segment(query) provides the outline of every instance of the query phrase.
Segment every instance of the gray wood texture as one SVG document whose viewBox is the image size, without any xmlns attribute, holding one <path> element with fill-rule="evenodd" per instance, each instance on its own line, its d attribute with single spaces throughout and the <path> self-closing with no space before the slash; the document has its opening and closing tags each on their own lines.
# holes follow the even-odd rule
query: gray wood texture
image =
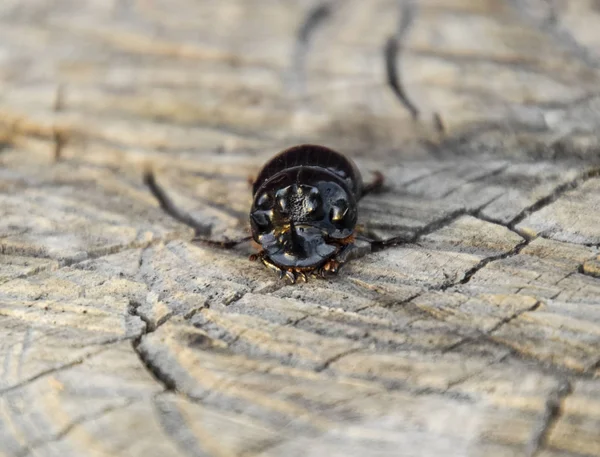
<svg viewBox="0 0 600 457">
<path fill-rule="evenodd" d="M 2 0 L 0 10 L 0 457 L 119 457 L 188 456 L 235 457 L 600 456 L 600 6 L 598 1 L 486 0 L 355 0 L 322 2 L 305 0 Z M 331 280 L 289 285 L 247 258 L 254 249 L 245 244 L 229 252 L 191 242 L 193 231 L 164 214 L 142 181 L 143 171 L 152 166 L 164 188 L 218 240 L 246 234 L 250 192 L 247 181 L 271 155 L 288 146 L 307 142 L 324 144 L 354 157 L 367 179 L 375 170 L 384 172 L 387 188 L 361 202 L 361 225 L 379 237 L 404 236 L 407 242 L 376 253 L 365 251 Z"/>
</svg>

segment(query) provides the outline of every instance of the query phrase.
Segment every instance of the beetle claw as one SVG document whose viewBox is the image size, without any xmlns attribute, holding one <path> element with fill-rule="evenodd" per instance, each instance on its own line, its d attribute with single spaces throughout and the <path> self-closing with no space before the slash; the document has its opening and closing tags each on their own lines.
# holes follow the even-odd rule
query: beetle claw
<svg viewBox="0 0 600 457">
<path fill-rule="evenodd" d="M 289 279 L 292 284 L 295 284 L 296 282 L 296 277 L 295 273 L 291 270 L 286 270 L 285 272 L 285 276 Z"/>
<path fill-rule="evenodd" d="M 304 282 L 306 283 L 308 281 L 307 277 L 305 273 L 301 271 L 299 271 L 297 272 L 298 278 L 299 278 Z"/>
<path fill-rule="evenodd" d="M 284 272 L 286 277 L 290 282 L 291 284 L 295 284 L 296 282 L 296 277 L 294 273 L 292 271 L 288 270 Z"/>
<path fill-rule="evenodd" d="M 278 275 L 279 279 L 282 279 L 284 275 L 284 271 L 280 268 L 267 259 L 263 254 L 262 250 L 261 253 L 253 255 L 260 259 L 266 268 L 274 272 Z"/>
</svg>

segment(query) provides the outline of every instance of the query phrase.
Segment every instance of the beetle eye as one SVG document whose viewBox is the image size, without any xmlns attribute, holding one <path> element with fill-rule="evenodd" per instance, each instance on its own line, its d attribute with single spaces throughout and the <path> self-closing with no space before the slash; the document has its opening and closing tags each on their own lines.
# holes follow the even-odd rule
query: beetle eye
<svg viewBox="0 0 600 457">
<path fill-rule="evenodd" d="M 341 223 L 348 212 L 349 208 L 348 204 L 346 200 L 338 200 L 333 205 L 330 210 L 330 217 L 331 221 L 337 224 Z"/>
<path fill-rule="evenodd" d="M 262 210 L 267 210 L 271 208 L 272 206 L 272 200 L 269 194 L 267 193 L 263 193 L 258 199 L 256 204 L 257 208 L 261 209 Z"/>
<path fill-rule="evenodd" d="M 289 208 L 288 207 L 288 199 L 290 191 L 289 187 L 286 188 L 282 189 L 281 189 L 276 192 L 275 197 L 278 206 L 281 213 L 283 214 L 287 214 Z"/>
<path fill-rule="evenodd" d="M 254 211 L 250 216 L 252 221 L 262 230 L 267 230 L 271 228 L 271 221 L 272 215 L 271 211 Z"/>
<path fill-rule="evenodd" d="M 321 207 L 322 203 L 320 192 L 316 188 L 312 188 L 309 192 L 307 197 L 305 200 L 305 208 L 308 213 L 314 213 Z"/>
</svg>

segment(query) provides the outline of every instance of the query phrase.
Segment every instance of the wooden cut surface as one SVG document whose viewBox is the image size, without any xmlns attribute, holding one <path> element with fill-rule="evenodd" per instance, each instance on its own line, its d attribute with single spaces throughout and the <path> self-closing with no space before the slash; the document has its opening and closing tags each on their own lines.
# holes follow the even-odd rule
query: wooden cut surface
<svg viewBox="0 0 600 457">
<path fill-rule="evenodd" d="M 131 457 L 198 456 L 225 457 L 600 456 L 600 8 L 598 1 L 488 0 L 357 0 L 320 2 L 307 0 L 2 0 L 0 8 L 0 457 Z M 247 258 L 250 245 L 227 251 L 192 243 L 193 231 L 164 214 L 142 181 L 148 166 L 175 200 L 219 240 L 246 235 L 250 192 L 247 181 L 269 157 L 287 146 L 307 142 L 327 145 L 354 158 L 368 181 L 375 170 L 385 173 L 386 189 L 361 201 L 361 224 L 378 237 L 405 237 L 406 243 L 355 259 L 334 279 L 291 286 Z"/>
</svg>

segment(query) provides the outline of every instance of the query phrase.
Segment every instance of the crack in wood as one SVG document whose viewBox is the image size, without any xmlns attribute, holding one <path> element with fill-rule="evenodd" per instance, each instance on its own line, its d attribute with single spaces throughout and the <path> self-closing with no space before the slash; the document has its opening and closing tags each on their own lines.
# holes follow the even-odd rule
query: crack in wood
<svg viewBox="0 0 600 457">
<path fill-rule="evenodd" d="M 142 179 L 153 195 L 158 201 L 162 210 L 168 215 L 174 219 L 194 229 L 194 236 L 210 236 L 212 231 L 212 225 L 199 222 L 188 213 L 178 208 L 160 185 L 158 184 L 152 171 L 149 169 L 145 171 Z"/>
<path fill-rule="evenodd" d="M 321 3 L 309 10 L 297 33 L 297 42 L 306 46 L 309 42 L 311 37 L 320 25 L 332 15 L 332 5 L 328 3 Z"/>
<path fill-rule="evenodd" d="M 453 165 L 441 167 L 422 175 L 416 177 L 402 183 L 400 187 L 404 189 L 410 186 L 418 183 L 424 180 L 451 170 L 455 170 L 456 166 L 455 164 L 451 164 Z"/>
<path fill-rule="evenodd" d="M 588 170 L 573 180 L 558 186 L 549 194 L 538 200 L 533 204 L 524 209 L 509 222 L 507 226 L 514 228 L 521 222 L 530 215 L 555 202 L 566 192 L 577 188 L 590 179 L 600 177 L 600 168 L 594 168 L 589 170 Z M 521 236 L 525 236 L 522 233 Z"/>
<path fill-rule="evenodd" d="M 470 213 L 471 216 L 485 222 L 503 227 L 511 231 L 522 238 L 529 239 L 530 242 L 534 240 L 534 238 L 529 237 L 521 233 L 513 227 L 508 224 L 492 218 L 483 214 L 481 210 L 477 210 Z"/>
<path fill-rule="evenodd" d="M 526 457 L 536 457 L 548 446 L 548 439 L 552 429 L 559 420 L 564 409 L 564 403 L 567 398 L 573 391 L 572 383 L 567 379 L 563 379 L 560 383 L 557 389 L 550 393 L 546 401 L 544 413 L 539 424 L 528 443 L 526 453 Z"/>
<path fill-rule="evenodd" d="M 166 372 L 147 355 L 144 351 L 140 350 L 140 345 L 142 338 L 150 333 L 146 333 L 139 338 L 133 341 L 132 344 L 133 349 L 138 356 L 142 364 L 148 372 L 159 384 L 163 386 L 165 391 L 177 391 L 177 387 L 175 379 L 170 374 Z"/>
<path fill-rule="evenodd" d="M 62 154 L 63 149 L 67 143 L 68 138 L 66 132 L 61 131 L 57 125 L 54 125 L 52 134 L 54 143 L 53 154 L 54 161 L 57 162 L 61 160 Z M 55 98 L 53 110 L 56 114 L 64 109 L 64 86 L 60 84 L 57 88 Z"/>
<path fill-rule="evenodd" d="M 512 315 L 502 319 L 495 325 L 489 330 L 485 334 L 490 335 L 497 331 L 502 327 L 507 324 L 516 319 L 522 315 L 529 312 L 533 312 L 537 310 L 543 304 L 541 301 L 537 301 L 535 304 L 528 308 L 512 314 Z"/>
<path fill-rule="evenodd" d="M 0 396 L 13 391 L 23 388 L 36 381 L 47 376 L 60 372 L 81 364 L 88 359 L 97 355 L 105 351 L 107 349 L 103 347 L 103 348 L 85 355 L 72 361 L 37 373 L 37 374 L 8 387 L 0 389 Z"/>
<path fill-rule="evenodd" d="M 351 354 L 365 350 L 361 347 L 359 348 L 352 348 L 348 350 L 331 357 L 323 362 L 321 365 L 314 367 L 314 371 L 318 373 L 328 369 L 330 365 Z"/>
<path fill-rule="evenodd" d="M 586 373 L 588 373 L 594 377 L 596 377 L 598 376 L 595 376 L 595 372 L 600 369 L 600 357 L 596 362 L 592 363 L 586 370 Z"/>
<path fill-rule="evenodd" d="M 305 93 L 306 75 L 306 58 L 311 46 L 311 41 L 317 29 L 325 23 L 330 17 L 332 13 L 332 3 L 320 3 L 309 10 L 304 19 L 297 32 L 295 46 L 293 51 L 291 68 L 288 77 L 288 85 L 292 86 L 295 90 L 301 93 Z"/>
<path fill-rule="evenodd" d="M 506 259 L 518 255 L 531 241 L 526 239 L 525 240 L 516 245 L 514 248 L 507 252 L 485 258 L 483 259 L 477 264 L 466 272 L 463 277 L 459 281 L 446 285 L 441 288 L 442 291 L 455 286 L 459 284 L 467 284 L 472 278 L 476 274 L 485 267 L 492 262 L 499 260 Z"/>
<path fill-rule="evenodd" d="M 137 251 L 96 263 L 94 260 L 138 247 L 127 243 L 133 237 L 119 238 L 110 244 L 95 237 L 85 222 L 76 235 L 82 248 L 74 255 L 70 249 L 51 245 L 51 237 L 64 226 L 62 221 L 40 221 L 53 227 L 10 241 L 11 249 L 59 257 L 58 268 L 72 267 L 58 273 L 46 273 L 33 280 L 8 285 L 5 292 L 13 295 L 26 316 L 17 318 L 14 330 L 9 319 L 7 339 L 11 356 L 15 350 L 24 364 L 24 377 L 48 367 L 54 360 L 46 360 L 40 355 L 54 347 L 71 328 L 80 327 L 75 334 L 83 335 L 97 327 L 117 322 L 111 310 L 110 321 L 92 314 L 76 322 L 52 323 L 52 312 L 41 317 L 26 308 L 26 297 L 45 294 L 78 311 L 77 291 L 94 288 L 85 297 L 90 299 L 89 309 L 109 306 L 118 311 L 117 319 L 136 333 L 122 344 L 129 357 L 133 357 L 133 372 L 123 370 L 124 365 L 108 363 L 109 358 L 96 359 L 66 372 L 75 376 L 82 374 L 115 384 L 115 401 L 120 403 L 129 398 L 128 387 L 120 382 L 134 379 L 148 383 L 154 391 L 184 390 L 180 400 L 190 400 L 201 406 L 190 409 L 177 401 L 171 407 L 165 393 L 162 418 L 152 408 L 130 408 L 101 419 L 102 425 L 112 424 L 102 431 L 109 448 L 117 452 L 140 449 L 138 441 L 142 438 L 147 449 L 155 449 L 155 440 L 170 445 L 169 438 L 179 447 L 172 451 L 180 454 L 200 454 L 195 444 L 207 453 L 237 455 L 236 450 L 263 436 L 261 419 L 272 420 L 274 433 L 254 448 L 244 450 L 250 454 L 276 454 L 290 449 L 276 447 L 281 442 L 297 444 L 296 438 L 306 439 L 308 446 L 331 435 L 302 435 L 303 429 L 293 426 L 293 421 L 313 413 L 317 419 L 337 414 L 336 398 L 348 399 L 349 405 L 330 422 L 334 433 L 351 446 L 369 435 L 368 445 L 379 446 L 382 440 L 396 440 L 399 434 L 364 423 L 364 419 L 382 421 L 387 413 L 401 412 L 408 425 L 417 424 L 429 440 L 437 438 L 440 429 L 437 422 L 432 429 L 424 415 L 428 404 L 455 407 L 453 400 L 465 392 L 470 394 L 476 413 L 489 397 L 502 403 L 503 393 L 520 400 L 483 411 L 486 426 L 515 416 L 524 423 L 519 428 L 502 430 L 502 439 L 487 429 L 474 436 L 486 450 L 519 453 L 524 432 L 530 435 L 531 456 L 555 450 L 555 439 L 565 422 L 585 432 L 597 417 L 580 410 L 574 423 L 568 398 L 570 385 L 547 399 L 548 382 L 561 379 L 592 379 L 600 363 L 589 347 L 595 322 L 589 320 L 589 305 L 583 298 L 595 290 L 591 280 L 572 273 L 572 280 L 562 281 L 558 287 L 565 291 L 559 304 L 548 301 L 548 312 L 536 311 L 541 304 L 535 295 L 550 296 L 551 288 L 542 288 L 574 267 L 588 255 L 584 249 L 544 242 L 525 248 L 532 238 L 515 227 L 526 218 L 562 196 L 569 188 L 555 189 L 554 195 L 545 201 L 535 195 L 543 185 L 547 190 L 557 185 L 553 173 L 561 173 L 562 181 L 570 180 L 574 175 L 571 161 L 531 164 L 531 168 L 520 174 L 518 162 L 548 154 L 552 157 L 576 160 L 579 147 L 591 156 L 597 146 L 589 126 L 594 124 L 593 113 L 578 131 L 576 116 L 589 114 L 583 105 L 576 113 L 555 113 L 542 109 L 538 99 L 568 99 L 590 91 L 594 76 L 577 61 L 577 56 L 569 56 L 568 41 L 580 37 L 572 27 L 592 4 L 570 12 L 569 21 L 563 21 L 558 10 L 550 10 L 544 26 L 554 34 L 564 28 L 572 37 L 559 37 L 568 52 L 548 48 L 553 45 L 531 26 L 524 30 L 519 19 L 506 14 L 506 8 L 485 1 L 475 8 L 466 1 L 464 5 L 428 5 L 419 17 L 418 27 L 424 27 L 419 39 L 421 49 L 411 50 L 405 38 L 415 20 L 409 13 L 401 16 L 398 33 L 386 42 L 386 75 L 363 90 L 363 81 L 384 68 L 367 68 L 359 65 L 374 58 L 383 67 L 381 49 L 373 57 L 373 44 L 381 48 L 392 31 L 376 29 L 373 21 L 395 20 L 395 4 L 400 4 L 414 15 L 416 1 L 384 2 L 374 8 L 369 2 L 351 2 L 346 17 L 330 21 L 338 0 L 316 0 L 308 4 L 317 5 L 307 15 L 298 31 L 288 26 L 302 20 L 295 12 L 306 7 L 281 2 L 269 6 L 268 16 L 239 1 L 240 5 L 223 9 L 210 7 L 209 21 L 217 16 L 226 27 L 217 35 L 201 34 L 177 10 L 152 9 L 162 17 L 144 19 L 149 31 L 139 27 L 130 35 L 126 24 L 136 18 L 115 13 L 109 17 L 93 5 L 81 8 L 77 18 L 93 26 L 82 43 L 64 38 L 72 32 L 67 28 L 61 36 L 48 35 L 58 45 L 40 61 L 37 55 L 44 47 L 25 46 L 24 54 L 10 49 L 11 32 L 8 37 L 8 60 L 17 64 L 6 75 L 7 105 L 1 113 L 9 119 L 22 116 L 21 133 L 13 144 L 24 152 L 44 151 L 65 164 L 50 173 L 57 176 L 68 172 L 87 160 L 110 164 L 115 173 L 140 166 L 141 161 L 155 157 L 157 161 L 168 161 L 169 150 L 183 153 L 183 144 L 191 143 L 182 138 L 190 127 L 199 145 L 221 143 L 249 162 L 257 151 L 272 147 L 254 140 L 247 146 L 247 138 L 272 141 L 273 145 L 302 136 L 324 142 L 344 140 L 321 126 L 334 119 L 351 126 L 357 120 L 365 136 L 376 138 L 382 156 L 372 154 L 376 161 L 397 163 L 400 144 L 408 156 L 444 159 L 408 165 L 398 174 L 406 179 L 422 173 L 434 176 L 432 169 L 453 163 L 456 170 L 424 181 L 424 186 L 408 187 L 424 177 L 414 179 L 396 188 L 388 206 L 405 214 L 393 213 L 382 221 L 415 221 L 409 235 L 402 237 L 400 224 L 392 227 L 386 236 L 395 236 L 381 249 L 418 241 L 423 236 L 452 225 L 432 241 L 436 249 L 421 249 L 413 244 L 407 251 L 375 256 L 375 268 L 356 269 L 354 283 L 371 291 L 347 290 L 347 278 L 274 292 L 289 284 L 266 279 L 250 267 L 238 268 L 236 256 L 221 258 L 212 265 L 214 254 L 191 248 L 180 225 L 174 237 L 194 252 L 185 260 L 197 262 L 198 277 L 192 276 L 189 265 L 171 257 L 168 245 L 165 250 L 151 250 L 140 262 L 144 269 L 135 273 Z M 5 398 L 26 403 L 44 395 L 36 411 L 11 410 L 20 435 L 14 437 L 29 446 L 44 445 L 40 437 L 58 433 L 61 448 L 84 450 L 88 444 L 80 440 L 82 432 L 91 432 L 96 438 L 96 424 L 81 425 L 94 418 L 92 411 L 75 409 L 77 415 L 89 417 L 76 420 L 72 414 L 44 434 L 31 433 L 35 425 L 47 421 L 55 411 L 69 413 L 80 405 L 72 404 L 72 399 L 52 390 L 49 397 L 45 378 Z M 459 99 L 473 102 L 461 105 L 452 121 L 447 120 L 450 129 L 473 129 L 462 138 L 466 143 L 456 143 L 456 149 L 419 144 L 421 130 L 396 126 L 386 104 L 391 101 L 398 113 L 410 120 L 405 108 L 416 118 L 420 108 L 424 120 L 426 105 L 412 104 L 412 85 L 403 86 L 416 69 L 402 66 L 408 62 L 406 53 L 418 60 L 418 70 L 425 76 L 418 81 L 423 87 L 435 86 L 433 97 L 447 106 Z M 218 315 L 211 336 L 221 339 L 221 328 L 232 332 L 224 337 L 235 345 L 236 358 L 215 354 L 225 346 L 221 340 L 213 346 L 202 342 L 204 331 L 194 333 L 191 324 L 204 317 L 204 285 L 212 293 L 217 288 L 219 302 L 224 299 L 235 308 L 224 309 L 218 305 L 211 313 Z M 283 71 L 305 82 L 313 70 L 327 83 L 320 100 L 299 97 L 306 105 L 297 116 L 298 103 L 276 83 Z M 125 52 L 139 58 L 108 68 L 95 61 L 74 65 L 67 57 L 62 41 L 68 42 L 70 51 L 98 45 L 107 57 Z M 507 224 L 487 220 L 506 229 L 461 217 L 468 215 L 486 221 L 487 216 L 465 209 L 447 215 L 459 206 L 472 208 L 474 200 L 497 194 L 496 184 L 503 189 L 498 211 L 491 211 L 492 216 L 510 211 L 508 218 L 522 217 Z M 126 218 L 133 226 L 117 223 L 109 228 L 115 232 L 134 233 L 133 238 L 142 239 L 142 227 L 148 227 L 149 216 L 161 213 L 145 204 L 128 215 L 128 201 L 115 212 L 115 219 Z M 63 114 L 52 114 L 52 78 L 79 82 L 77 87 L 69 87 L 68 120 Z M 431 295 L 450 313 L 438 312 L 438 323 L 421 309 L 418 315 L 408 307 L 425 306 L 418 297 L 435 286 Z M 490 182 L 489 163 L 483 154 L 494 160 L 505 154 L 517 171 Z M 502 82 L 516 79 L 500 78 L 493 86 L 499 89 L 496 99 L 491 86 L 486 88 L 485 68 L 515 76 L 524 84 L 506 87 Z M 21 323 L 47 326 L 46 340 L 28 346 L 30 335 L 21 333 Z M 215 448 L 204 447 L 203 430 L 212 435 L 210 414 L 203 414 L 212 409 L 218 414 L 217 426 L 233 422 L 215 435 Z M 2 157 L 7 166 L 4 176 L 12 173 L 12 163 L 28 174 L 32 171 L 26 159 L 18 157 L 20 150 L 11 151 Z M 306 412 L 290 409 L 278 416 L 270 409 L 267 399 L 306 406 Z M 522 292 L 535 297 L 504 302 L 497 289 L 514 291 L 513 285 L 526 287 Z M 282 64 L 280 48 L 270 49 L 265 40 L 274 32 L 276 43 L 291 43 Z M 311 306 L 340 306 L 348 315 L 340 317 L 318 312 Z M 101 349 L 97 346 L 88 348 L 84 339 L 72 347 L 61 347 L 66 355 L 58 363 L 74 360 L 73 349 L 77 344 L 85 345 L 85 353 Z M 318 48 L 345 49 L 352 54 L 351 62 L 337 54 L 334 61 Z M 144 437 L 123 433 L 123 427 L 134 421 L 148 432 Z M 34 19 L 45 11 L 26 8 L 19 14 L 19 27 L 28 25 L 29 12 Z M 493 273 L 506 262 L 500 259 L 518 257 L 508 263 L 502 285 L 495 284 Z M 486 180 L 485 186 L 469 186 L 469 177 L 474 175 L 466 168 L 481 166 L 479 171 L 487 174 L 470 182 Z M 590 447 L 583 443 L 567 439 L 561 450 L 569 452 Z M 386 390 L 403 389 L 429 397 L 416 401 L 410 394 L 386 394 Z M 449 58 L 453 64 L 428 58 L 427 53 L 456 54 Z M 57 24 L 76 27 L 66 12 L 55 17 Z M 494 295 L 494 307 L 477 306 L 483 294 Z M 474 159 L 470 166 L 449 159 L 462 153 Z M 86 398 L 96 393 L 100 383 L 76 392 Z M 486 364 L 502 354 L 508 361 L 488 370 Z M 546 332 L 552 332 L 552 341 L 546 340 L 548 348 L 534 345 Z M 375 382 L 351 381 L 364 369 Z M 185 313 L 184 319 L 162 327 L 174 313 Z M 222 162 L 217 169 L 236 167 L 236 156 Z M 54 112 L 65 110 L 59 86 Z M 363 346 L 365 353 L 356 354 L 356 359 L 346 351 L 351 346 Z M 16 263 L 7 269 L 8 275 L 28 271 Z M 171 437 L 165 436 L 156 420 L 166 420 Z M 245 295 L 249 289 L 264 294 L 257 302 Z M 201 96 L 199 109 L 193 101 L 182 100 L 188 94 Z M 403 366 L 394 372 L 384 365 L 392 359 Z M 390 288 L 382 294 L 367 286 L 383 284 Z M 513 375 L 527 372 L 526 388 Z M 128 199 L 129 189 L 118 190 L 115 198 Z M 368 307 L 379 306 L 358 318 L 349 312 L 360 312 Z M 447 357 L 440 357 L 440 348 L 459 351 Z M 449 374 L 436 363 L 441 359 L 451 365 Z M 520 43 L 533 37 L 534 45 L 519 49 Z M 57 199 L 55 181 L 45 188 Z M 444 131 L 442 117 L 434 118 L 438 131 Z M 378 337 L 371 329 L 381 329 L 381 345 L 373 344 Z M 46 74 L 48 66 L 62 69 L 60 74 Z M 497 121 L 486 124 L 475 119 L 489 116 Z M 451 201 L 437 202 L 433 196 L 441 193 Z M 373 212 L 374 220 L 385 211 L 385 204 Z M 223 32 L 234 33 L 226 43 L 221 43 Z M 490 231 L 481 244 L 477 231 Z M 536 49 L 549 51 L 549 59 L 544 60 Z M 30 249 L 39 240 L 47 250 Z M 29 69 L 31 78 L 19 78 L 19 73 Z M 537 214 L 534 219 L 552 212 L 553 206 Z M 442 394 L 435 386 L 459 391 Z M 558 224 L 571 233 L 579 227 Z M 364 400 L 370 393 L 377 392 L 374 402 Z M 131 100 L 119 99 L 118 87 Z M 533 101 L 520 103 L 523 92 Z M 251 437 L 244 428 L 249 415 Z M 387 265 L 392 273 L 374 271 Z M 256 328 L 256 332 L 244 334 L 243 328 Z M 6 183 L 8 192 L 14 192 L 12 181 Z M 248 49 L 257 49 L 259 54 L 248 56 Z M 475 25 L 464 34 L 464 23 Z M 442 135 L 434 135 L 439 144 L 445 142 Z M 212 160 L 212 155 L 201 155 L 199 160 Z M 130 343 L 142 366 L 129 351 Z M 543 273 L 525 271 L 530 265 Z M 562 203 L 571 201 L 571 194 L 564 195 Z M 470 300 L 463 308 L 461 294 Z M 197 158 L 193 147 L 185 153 Z M 335 339 L 333 347 L 319 347 Z M 147 246 L 166 242 L 162 237 Z M 237 135 L 234 137 L 214 133 L 220 131 Z M 221 390 L 221 380 L 232 389 Z M 326 371 L 316 377 L 313 368 Z M 29 216 L 15 211 L 14 218 Z M 412 258 L 424 265 L 410 265 Z M 391 332 L 406 333 L 398 339 Z M 522 6 L 528 0 L 512 0 Z M 97 370 L 87 374 L 88 364 Z M 266 403 L 255 402 L 263 394 Z M 560 125 L 561 117 L 566 117 L 566 126 Z M 566 255 L 555 262 L 553 255 Z M 35 33 L 35 23 L 26 31 Z M 154 23 L 161 33 L 152 33 Z M 564 144 L 552 143 L 558 136 Z M 537 275 L 546 275 L 535 285 Z M 432 341 L 417 341 L 423 335 Z M 412 356 L 408 360 L 402 358 L 408 351 Z M 452 315 L 455 304 L 462 308 Z M 21 379 L 20 367 L 13 371 Z M 562 415 L 566 403 L 569 416 Z M 202 1 L 195 4 L 203 13 Z M 110 276 L 119 270 L 123 277 Z M 460 76 L 469 71 L 468 81 Z M 507 230 L 520 234 L 522 241 Z M 446 244 L 449 231 L 452 245 Z M 59 382 L 68 376 L 56 375 Z M 538 187 L 538 180 L 549 178 Z M 40 73 L 49 77 L 39 81 Z M 585 368 L 581 375 L 573 370 Z M 111 411 L 99 411 L 98 417 Z M 458 286 L 444 293 L 452 284 Z M 287 359 L 294 369 L 285 366 Z M 214 207 L 227 212 L 227 207 Z M 481 43 L 472 42 L 481 36 Z M 208 222 L 202 215 L 199 222 Z M 487 333 L 477 334 L 475 328 Z"/>
<path fill-rule="evenodd" d="M 401 245 L 412 244 L 420 245 L 418 243 L 422 237 L 426 236 L 451 224 L 461 217 L 469 215 L 477 218 L 481 211 L 490 204 L 500 197 L 496 196 L 479 207 L 474 210 L 469 210 L 462 208 L 452 212 L 441 218 L 433 221 L 417 230 L 412 234 L 403 234 L 383 240 L 374 240 L 371 244 L 371 251 L 358 256 L 354 259 L 359 259 L 371 253 L 378 252 Z M 512 231 L 525 238 L 513 229 Z M 504 226 L 497 221 L 496 224 Z M 450 284 L 446 287 L 450 287 L 454 284 Z"/>
<path fill-rule="evenodd" d="M 143 242 L 135 241 L 125 245 L 112 246 L 100 248 L 93 252 L 88 252 L 85 258 L 76 258 L 56 259 L 47 256 L 46 252 L 34 252 L 18 248 L 14 249 L 10 246 L 4 245 L 0 245 L 0 254 L 7 255 L 16 255 L 40 259 L 54 260 L 58 262 L 58 267 L 49 266 L 47 267 L 40 267 L 38 271 L 12 278 L 4 283 L 25 277 L 30 277 L 46 271 L 51 271 L 58 268 L 74 267 L 76 268 L 81 264 L 104 257 L 121 253 L 131 250 L 143 249 L 174 240 L 175 238 L 171 236 L 166 236 L 161 238 L 156 238 L 152 240 Z"/>
<path fill-rule="evenodd" d="M 497 344 L 503 345 L 489 338 L 491 335 L 502 327 L 526 313 L 535 311 L 542 305 L 542 301 L 537 301 L 535 304 L 528 308 L 517 312 L 500 320 L 493 327 L 486 331 L 476 330 L 478 334 L 477 336 L 469 336 L 443 349 L 442 353 L 446 353 L 454 351 L 465 344 L 470 343 L 476 343 L 480 341 L 491 341 Z M 430 315 L 437 319 L 436 315 L 430 314 Z M 511 352 L 515 351 L 511 348 Z"/>
<path fill-rule="evenodd" d="M 48 444 L 59 442 L 66 437 L 77 427 L 99 419 L 106 415 L 119 410 L 124 409 L 141 400 L 136 399 L 126 401 L 125 404 L 108 406 L 97 412 L 87 415 L 85 415 L 72 422 L 48 439 L 32 442 L 26 445 L 27 447 L 22 451 L 15 454 L 15 457 L 27 457 L 33 454 L 37 455 L 37 450 Z"/>
<path fill-rule="evenodd" d="M 67 267 L 76 267 L 79 265 L 92 260 L 97 260 L 103 257 L 122 253 L 131 250 L 144 249 L 178 239 L 171 236 L 165 236 L 156 238 L 149 241 L 134 241 L 126 245 L 117 246 L 102 248 L 94 252 L 88 254 L 85 259 L 65 259 L 60 262 L 60 268 Z"/>
<path fill-rule="evenodd" d="M 449 383 L 446 390 L 448 391 L 462 384 L 475 377 L 485 373 L 489 368 L 497 365 L 501 363 L 506 360 L 509 356 L 509 354 L 506 354 L 489 363 L 484 365 L 482 368 L 468 374 Z M 443 353 L 448 352 L 447 350 Z"/>
<path fill-rule="evenodd" d="M 416 106 L 409 98 L 400 77 L 398 61 L 402 50 L 403 43 L 407 35 L 415 20 L 417 5 L 415 0 L 399 0 L 399 20 L 398 29 L 395 34 L 388 38 L 384 47 L 384 54 L 385 72 L 387 80 L 387 84 L 391 89 L 401 103 L 409 112 L 414 120 L 419 117 L 420 111 Z"/>
<path fill-rule="evenodd" d="M 136 338 L 132 340 L 132 347 L 142 364 L 151 376 L 155 380 L 164 387 L 165 391 L 177 391 L 175 379 L 167 373 L 149 357 L 145 352 L 140 349 L 140 345 L 144 337 L 152 333 L 169 320 L 172 315 L 170 314 L 155 325 L 145 316 L 139 313 L 140 304 L 136 302 L 130 302 L 130 307 L 128 311 L 130 315 L 135 316 L 142 320 L 146 325 L 142 333 Z"/>
<path fill-rule="evenodd" d="M 504 164 L 498 168 L 480 176 L 462 182 L 459 186 L 449 190 L 437 198 L 444 199 L 453 194 L 457 192 L 465 186 L 468 185 L 473 184 L 484 181 L 491 178 L 501 175 L 508 167 L 509 169 L 509 164 Z"/>
</svg>

